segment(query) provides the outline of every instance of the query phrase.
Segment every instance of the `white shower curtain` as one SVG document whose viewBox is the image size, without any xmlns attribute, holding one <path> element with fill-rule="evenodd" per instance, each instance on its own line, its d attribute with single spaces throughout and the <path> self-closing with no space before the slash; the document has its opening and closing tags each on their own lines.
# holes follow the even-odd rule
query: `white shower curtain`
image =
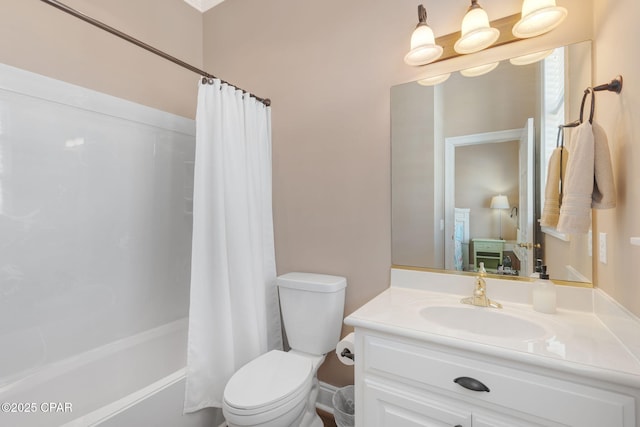
<svg viewBox="0 0 640 427">
<path fill-rule="evenodd" d="M 254 98 L 215 79 L 213 84 L 200 83 L 196 121 L 196 146 L 193 209 L 193 229 L 187 372 L 184 412 L 191 412 L 207 407 L 221 407 L 224 385 L 237 369 L 266 351 L 282 347 L 282 342 L 277 294 L 271 196 L 271 136 L 270 109 Z"/>
</svg>

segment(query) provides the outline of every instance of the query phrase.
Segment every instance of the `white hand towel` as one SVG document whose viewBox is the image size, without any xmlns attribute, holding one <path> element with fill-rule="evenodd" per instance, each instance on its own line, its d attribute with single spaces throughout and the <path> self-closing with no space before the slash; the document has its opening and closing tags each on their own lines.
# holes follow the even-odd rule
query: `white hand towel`
<svg viewBox="0 0 640 427">
<path fill-rule="evenodd" d="M 540 222 L 540 226 L 555 228 L 558 223 L 560 211 L 560 205 L 562 196 L 561 185 L 564 181 L 567 167 L 567 163 L 569 154 L 567 148 L 559 147 L 553 151 L 549 161 L 545 191 L 545 200 Z"/>
<path fill-rule="evenodd" d="M 594 181 L 592 199 L 592 208 L 597 209 L 607 209 L 616 207 L 616 193 L 610 154 L 609 149 L 607 136 L 603 128 L 598 124 L 594 122 L 593 125 L 595 158 L 594 161 Z"/>
<path fill-rule="evenodd" d="M 591 206 L 594 177 L 594 136 L 592 126 L 587 120 L 573 130 L 570 143 L 568 149 L 571 154 L 568 160 L 565 183 L 557 230 L 562 233 L 569 234 L 582 234 L 587 233 L 591 225 Z"/>
</svg>

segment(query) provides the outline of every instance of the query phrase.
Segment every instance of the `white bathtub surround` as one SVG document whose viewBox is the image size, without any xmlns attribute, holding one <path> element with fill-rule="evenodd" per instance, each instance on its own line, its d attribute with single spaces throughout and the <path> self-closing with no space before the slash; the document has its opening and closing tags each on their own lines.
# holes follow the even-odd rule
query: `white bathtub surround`
<svg viewBox="0 0 640 427">
<path fill-rule="evenodd" d="M 349 316 L 344 322 L 356 329 L 356 427 L 392 426 L 410 419 L 418 426 L 426 415 L 453 426 L 474 424 L 531 426 L 548 425 L 640 427 L 640 320 L 621 307 L 599 289 L 558 287 L 558 308 L 555 314 L 537 313 L 531 307 L 531 282 L 487 279 L 487 296 L 503 305 L 503 309 L 474 307 L 459 303 L 460 299 L 472 295 L 475 277 L 398 269 L 391 271 L 391 287 Z M 471 391 L 453 381 L 467 375 L 487 383 L 491 392 Z"/>
<path fill-rule="evenodd" d="M 61 427 L 85 427 L 89 426 L 110 427 L 170 426 L 175 427 L 226 427 L 221 411 L 216 408 L 209 408 L 189 414 L 183 414 L 184 393 L 186 380 L 184 368 L 176 373 L 114 403 L 104 409 L 107 417 L 102 417 L 95 423 L 90 422 L 86 419 Z M 103 415 L 102 412 L 90 415 Z"/>
<path fill-rule="evenodd" d="M 193 175 L 188 173 L 194 157 L 195 125 L 191 120 L 5 65 L 0 64 L 0 226 L 3 243 L 0 247 L 0 385 L 11 383 L 47 366 L 123 338 L 186 316 L 188 312 L 190 227 L 189 201 Z"/>
<path fill-rule="evenodd" d="M 28 427 L 60 425 L 106 407 L 161 381 L 186 367 L 186 321 L 177 321 L 188 314 L 191 217 L 195 131 L 195 121 L 42 76 L 0 64 L 0 224 L 2 239 L 0 255 L 0 402 L 71 403 L 73 412 L 38 413 L 0 413 L 0 425 Z M 183 400 L 171 404 L 182 412 Z"/>
<path fill-rule="evenodd" d="M 222 419 L 222 411 L 210 409 L 193 414 L 183 415 L 186 354 L 187 318 L 185 318 L 105 345 L 46 366 L 19 380 L 0 388 L 0 402 L 69 402 L 72 406 L 72 412 L 54 413 L 45 413 L 40 410 L 34 413 L 0 413 L 0 425 L 11 425 L 29 427 L 48 427 L 54 425 L 69 427 L 103 426 L 131 427 L 161 425 L 157 420 L 169 421 L 172 427 L 210 427 L 218 425 Z"/>
<path fill-rule="evenodd" d="M 271 194 L 271 129 L 270 108 L 238 90 L 215 79 L 212 84 L 200 83 L 196 123 L 196 146 L 194 188 L 189 334 L 185 412 L 191 412 L 207 407 L 222 407 L 223 388 L 237 369 L 269 350 L 282 348 L 281 328 L 277 294 Z"/>
</svg>

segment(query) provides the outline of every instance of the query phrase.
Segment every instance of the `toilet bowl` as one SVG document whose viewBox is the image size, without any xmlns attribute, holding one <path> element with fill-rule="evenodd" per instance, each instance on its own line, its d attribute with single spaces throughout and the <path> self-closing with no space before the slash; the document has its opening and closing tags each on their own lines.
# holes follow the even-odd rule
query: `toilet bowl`
<svg viewBox="0 0 640 427">
<path fill-rule="evenodd" d="M 314 384 L 316 369 L 324 358 L 312 358 L 292 352 L 285 352 L 277 350 L 273 350 L 244 365 L 231 379 L 225 389 L 223 407 L 223 412 L 228 425 L 232 427 L 248 426 L 277 427 L 300 426 L 305 415 L 309 399 Z"/>
<path fill-rule="evenodd" d="M 341 277 L 306 273 L 289 273 L 277 278 L 283 322 L 291 348 L 289 352 L 272 350 L 247 363 L 234 374 L 225 387 L 223 399 L 223 413 L 229 427 L 322 427 L 323 423 L 314 409 L 319 389 L 316 373 L 327 352 L 334 349 L 339 339 L 343 314 L 346 279 Z"/>
</svg>

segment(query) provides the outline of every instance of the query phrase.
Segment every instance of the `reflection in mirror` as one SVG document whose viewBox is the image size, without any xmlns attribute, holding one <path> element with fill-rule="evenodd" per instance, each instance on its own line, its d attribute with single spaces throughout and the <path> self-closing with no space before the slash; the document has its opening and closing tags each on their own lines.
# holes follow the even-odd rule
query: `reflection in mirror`
<svg viewBox="0 0 640 427">
<path fill-rule="evenodd" d="M 588 248 L 589 235 L 565 236 L 539 226 L 541 194 L 545 184 L 547 161 L 556 144 L 558 125 L 577 119 L 583 89 L 591 84 L 591 42 L 583 42 L 538 54 L 538 62 L 527 63 L 536 58 L 529 56 L 501 62 L 490 72 L 472 78 L 454 72 L 446 81 L 435 83 L 427 81 L 413 82 L 391 87 L 392 172 L 392 260 L 394 265 L 463 271 L 476 271 L 481 261 L 492 274 L 527 277 L 532 275 L 537 258 L 547 265 L 552 279 L 575 282 L 591 282 L 592 266 Z"/>
</svg>

